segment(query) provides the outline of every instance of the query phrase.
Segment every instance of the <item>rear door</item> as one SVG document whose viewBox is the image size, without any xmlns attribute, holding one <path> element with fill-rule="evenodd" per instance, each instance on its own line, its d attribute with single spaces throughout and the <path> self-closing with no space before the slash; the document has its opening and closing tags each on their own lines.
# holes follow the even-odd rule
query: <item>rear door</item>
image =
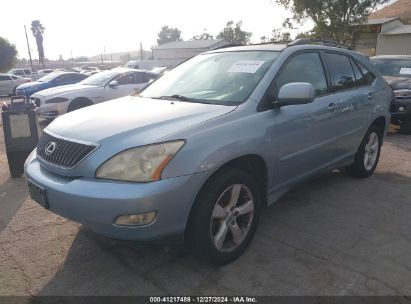
<svg viewBox="0 0 411 304">
<path fill-rule="evenodd" d="M 331 78 L 334 101 L 337 107 L 335 114 L 334 128 L 338 131 L 336 145 L 336 149 L 340 150 L 341 155 L 347 155 L 355 153 L 363 136 L 363 132 L 367 121 L 367 116 L 370 110 L 368 99 L 369 88 L 367 86 L 364 77 L 353 59 L 349 56 L 343 53 L 331 52 L 326 51 L 325 56 Z"/>
</svg>

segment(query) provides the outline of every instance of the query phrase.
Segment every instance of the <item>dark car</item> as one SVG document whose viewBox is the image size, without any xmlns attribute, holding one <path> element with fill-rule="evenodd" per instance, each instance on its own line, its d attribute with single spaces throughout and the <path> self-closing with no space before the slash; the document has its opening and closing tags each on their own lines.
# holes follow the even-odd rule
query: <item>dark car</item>
<svg viewBox="0 0 411 304">
<path fill-rule="evenodd" d="M 36 81 L 20 85 L 16 89 L 16 95 L 21 96 L 28 98 L 33 94 L 40 91 L 51 88 L 65 85 L 74 84 L 79 82 L 89 76 L 84 74 L 79 73 L 67 72 L 53 72 L 41 78 Z"/>
<path fill-rule="evenodd" d="M 400 125 L 400 133 L 407 134 L 411 134 L 411 56 L 405 55 L 389 55 L 385 56 L 376 56 L 371 58 L 371 61 L 376 67 L 393 89 L 396 98 L 391 105 L 391 116 L 392 114 L 391 122 L 396 125 Z"/>
</svg>

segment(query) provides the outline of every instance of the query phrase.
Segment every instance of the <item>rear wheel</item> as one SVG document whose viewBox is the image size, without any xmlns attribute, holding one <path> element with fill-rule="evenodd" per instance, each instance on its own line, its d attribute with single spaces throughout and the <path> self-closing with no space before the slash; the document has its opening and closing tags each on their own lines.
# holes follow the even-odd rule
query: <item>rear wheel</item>
<svg viewBox="0 0 411 304">
<path fill-rule="evenodd" d="M 216 176 L 207 184 L 201 192 L 197 200 L 193 211 L 190 217 L 187 234 L 189 244 L 194 253 L 216 264 L 225 264 L 231 262 L 242 254 L 246 249 L 251 241 L 257 226 L 260 210 L 260 196 L 257 185 L 254 180 L 247 172 L 237 169 L 227 169 Z"/>
<path fill-rule="evenodd" d="M 70 104 L 68 108 L 67 112 L 71 112 L 88 106 L 93 105 L 93 104 L 89 99 L 83 98 L 79 98 L 74 100 L 73 100 Z"/>
<path fill-rule="evenodd" d="M 377 125 L 372 125 L 367 132 L 355 156 L 355 160 L 353 164 L 347 168 L 347 172 L 353 176 L 362 178 L 371 176 L 375 170 L 376 166 L 377 166 L 380 154 L 382 142 L 383 132 Z"/>
</svg>

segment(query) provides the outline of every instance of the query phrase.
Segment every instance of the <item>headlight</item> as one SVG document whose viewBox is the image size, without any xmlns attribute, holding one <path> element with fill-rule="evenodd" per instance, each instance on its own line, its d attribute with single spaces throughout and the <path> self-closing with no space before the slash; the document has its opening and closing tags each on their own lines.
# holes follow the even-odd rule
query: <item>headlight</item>
<svg viewBox="0 0 411 304">
<path fill-rule="evenodd" d="M 96 172 L 96 178 L 127 181 L 138 182 L 146 182 L 159 180 L 164 169 L 177 152 L 178 152 L 186 142 L 182 140 L 151 145 L 129 149 L 119 153 L 108 160 L 99 167 Z"/>
<path fill-rule="evenodd" d="M 61 97 L 56 97 L 48 100 L 46 100 L 46 104 L 51 103 L 60 103 L 68 101 L 69 99 Z"/>
<path fill-rule="evenodd" d="M 409 89 L 398 89 L 393 91 L 396 98 L 411 98 L 411 90 Z"/>
</svg>

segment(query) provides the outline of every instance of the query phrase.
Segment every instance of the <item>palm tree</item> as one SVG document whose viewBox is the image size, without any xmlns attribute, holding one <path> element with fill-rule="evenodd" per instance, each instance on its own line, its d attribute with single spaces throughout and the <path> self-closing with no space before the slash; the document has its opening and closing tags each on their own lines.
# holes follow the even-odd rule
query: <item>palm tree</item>
<svg viewBox="0 0 411 304">
<path fill-rule="evenodd" d="M 45 28 L 40 22 L 39 20 L 33 20 L 31 23 L 31 28 L 34 38 L 35 36 L 38 51 L 39 57 L 39 62 L 44 68 L 44 56 L 43 39 L 43 35 Z"/>
</svg>

